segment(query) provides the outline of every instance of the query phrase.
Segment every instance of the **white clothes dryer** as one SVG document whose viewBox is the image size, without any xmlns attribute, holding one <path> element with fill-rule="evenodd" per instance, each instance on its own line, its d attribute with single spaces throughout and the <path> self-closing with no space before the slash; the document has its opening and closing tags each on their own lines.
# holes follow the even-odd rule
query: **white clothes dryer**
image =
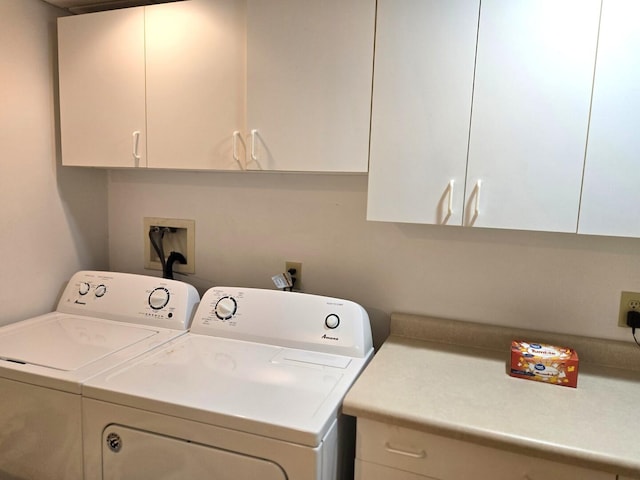
<svg viewBox="0 0 640 480">
<path fill-rule="evenodd" d="M 331 480 L 353 478 L 354 419 L 340 414 L 343 397 L 373 354 L 370 325 L 367 313 L 361 306 L 346 300 L 298 293 L 244 288 L 214 287 L 204 294 L 189 333 L 125 365 L 91 379 L 83 388 L 83 416 L 86 480 L 144 479 L 289 480 Z"/>
<path fill-rule="evenodd" d="M 186 333 L 200 298 L 194 287 L 182 282 L 138 275 L 110 272 L 80 271 L 70 279 L 59 301 L 56 311 L 0 328 L 0 479 L 51 479 L 78 480 L 83 478 L 81 395 L 82 383 L 96 374 L 120 364 Z"/>
</svg>

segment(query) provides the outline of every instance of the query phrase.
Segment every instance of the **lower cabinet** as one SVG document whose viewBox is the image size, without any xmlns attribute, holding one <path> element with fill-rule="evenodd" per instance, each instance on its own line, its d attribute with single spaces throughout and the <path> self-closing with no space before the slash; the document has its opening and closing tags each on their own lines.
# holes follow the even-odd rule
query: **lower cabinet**
<svg viewBox="0 0 640 480">
<path fill-rule="evenodd" d="M 611 473 L 601 472 L 505 451 L 379 422 L 358 418 L 355 480 L 419 480 L 423 479 L 444 480 L 469 480 L 473 479 L 508 480 L 564 480 L 569 479 L 592 480 L 619 480 L 624 478 Z"/>
</svg>

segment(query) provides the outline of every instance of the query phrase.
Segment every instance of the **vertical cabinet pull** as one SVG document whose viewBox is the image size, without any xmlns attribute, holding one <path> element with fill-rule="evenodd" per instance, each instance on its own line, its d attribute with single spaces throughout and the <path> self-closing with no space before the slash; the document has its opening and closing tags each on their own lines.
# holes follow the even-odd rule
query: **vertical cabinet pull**
<svg viewBox="0 0 640 480">
<path fill-rule="evenodd" d="M 482 180 L 478 180 L 476 184 L 475 206 L 474 209 L 474 218 L 478 216 L 479 215 L 480 201 L 480 197 L 482 184 Z"/>
<path fill-rule="evenodd" d="M 257 130 L 252 128 L 251 133 L 251 160 L 255 162 L 257 162 L 256 147 L 256 142 Z"/>
<path fill-rule="evenodd" d="M 447 219 L 452 215 L 453 211 L 453 198 L 454 180 L 450 180 L 448 187 L 448 198 L 447 215 L 446 217 Z"/>
<path fill-rule="evenodd" d="M 240 136 L 240 132 L 236 130 L 236 131 L 233 132 L 233 158 L 238 164 L 242 170 L 246 170 L 246 165 L 242 162 L 240 160 L 238 152 L 238 147 L 237 145 L 238 141 L 242 141 L 242 138 Z"/>
<path fill-rule="evenodd" d="M 133 153 L 133 158 L 137 163 L 140 159 L 139 150 L 139 147 L 140 131 L 134 131 L 133 134 L 133 147 L 132 155 Z"/>
</svg>

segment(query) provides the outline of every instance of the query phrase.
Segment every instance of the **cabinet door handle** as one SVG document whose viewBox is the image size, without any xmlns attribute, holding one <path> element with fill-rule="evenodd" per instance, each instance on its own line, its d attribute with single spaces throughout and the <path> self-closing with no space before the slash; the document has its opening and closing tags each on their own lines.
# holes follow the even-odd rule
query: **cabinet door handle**
<svg viewBox="0 0 640 480">
<path fill-rule="evenodd" d="M 478 216 L 479 215 L 480 199 L 481 188 L 482 184 L 482 180 L 478 180 L 476 184 L 475 206 L 474 211 L 474 218 Z"/>
<path fill-rule="evenodd" d="M 453 211 L 453 198 L 454 180 L 450 180 L 448 187 L 448 200 L 447 215 L 447 219 L 452 215 Z"/>
<path fill-rule="evenodd" d="M 385 449 L 391 453 L 418 459 L 422 458 L 426 458 L 427 455 L 425 450 L 422 449 L 418 451 L 411 451 L 397 448 L 393 446 L 388 442 L 385 442 Z"/>
<path fill-rule="evenodd" d="M 257 162 L 256 147 L 256 141 L 257 131 L 258 130 L 255 129 L 251 130 L 251 160 Z"/>
<path fill-rule="evenodd" d="M 134 131 L 133 134 L 133 152 L 132 150 L 133 157 L 136 162 L 140 160 L 141 158 L 139 154 L 139 147 L 140 131 Z"/>
<path fill-rule="evenodd" d="M 242 170 L 246 170 L 246 165 L 243 164 L 240 160 L 237 147 L 238 139 L 242 140 L 240 136 L 240 132 L 236 130 L 236 131 L 233 132 L 233 157 L 234 159 L 238 164 Z"/>
</svg>

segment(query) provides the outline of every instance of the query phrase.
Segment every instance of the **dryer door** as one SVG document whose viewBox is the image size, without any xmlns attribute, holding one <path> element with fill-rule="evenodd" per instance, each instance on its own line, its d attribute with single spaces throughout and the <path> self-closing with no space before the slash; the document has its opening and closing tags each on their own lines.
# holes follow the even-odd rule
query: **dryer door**
<svg viewBox="0 0 640 480">
<path fill-rule="evenodd" d="M 170 480 L 286 480 L 286 476 L 281 467 L 270 461 L 158 434 L 134 429 L 118 425 L 110 425 L 103 433 L 103 480 L 120 480 L 124 479 L 147 480 L 165 479 Z"/>
</svg>

